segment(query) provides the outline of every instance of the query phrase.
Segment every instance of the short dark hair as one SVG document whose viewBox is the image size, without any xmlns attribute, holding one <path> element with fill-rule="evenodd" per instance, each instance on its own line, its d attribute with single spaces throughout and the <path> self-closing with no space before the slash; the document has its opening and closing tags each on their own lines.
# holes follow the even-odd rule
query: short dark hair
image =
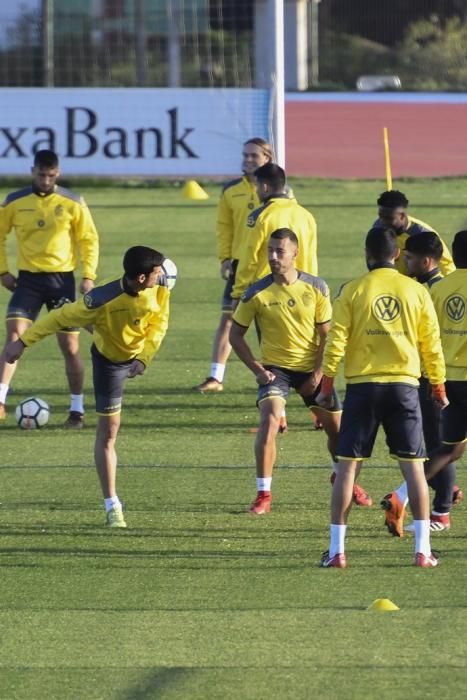
<svg viewBox="0 0 467 700">
<path fill-rule="evenodd" d="M 46 149 L 36 151 L 34 158 L 34 167 L 51 168 L 57 168 L 59 165 L 59 160 L 58 156 L 54 151 Z"/>
<path fill-rule="evenodd" d="M 163 254 L 151 248 L 144 246 L 133 246 L 126 251 L 123 260 L 123 267 L 126 274 L 130 279 L 135 279 L 141 274 L 149 275 L 153 271 L 154 267 L 158 267 L 162 265 L 165 258 Z"/>
<path fill-rule="evenodd" d="M 420 256 L 427 256 L 438 261 L 441 259 L 443 252 L 443 248 L 442 243 L 439 237 L 435 232 L 429 231 L 422 231 L 422 232 L 409 236 L 405 243 L 405 250 Z"/>
<path fill-rule="evenodd" d="M 279 240 L 288 239 L 298 247 L 298 239 L 295 233 L 291 229 L 283 227 L 285 228 L 276 229 L 271 235 L 270 238 Z"/>
<path fill-rule="evenodd" d="M 390 190 L 382 193 L 379 197 L 377 201 L 378 206 L 384 207 L 390 209 L 395 209 L 400 207 L 405 209 L 409 206 L 409 202 L 405 194 L 397 190 Z"/>
<path fill-rule="evenodd" d="M 275 192 L 283 192 L 286 182 L 285 170 L 275 163 L 267 163 L 255 170 L 254 175 L 259 182 L 267 184 Z"/>
<path fill-rule="evenodd" d="M 381 262 L 387 261 L 396 256 L 398 248 L 396 232 L 392 228 L 374 227 L 367 234 L 365 242 L 365 247 L 368 254 L 375 260 Z"/>
<path fill-rule="evenodd" d="M 455 234 L 452 245 L 453 258 L 455 263 L 456 267 L 461 268 L 467 268 L 467 230 L 461 230 Z"/>
</svg>

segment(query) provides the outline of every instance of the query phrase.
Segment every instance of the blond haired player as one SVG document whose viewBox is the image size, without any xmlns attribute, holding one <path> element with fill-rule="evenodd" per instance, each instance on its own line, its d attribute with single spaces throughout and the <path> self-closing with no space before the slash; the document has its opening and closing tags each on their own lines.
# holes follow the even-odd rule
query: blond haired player
<svg viewBox="0 0 467 700">
<path fill-rule="evenodd" d="M 227 360 L 231 352 L 229 337 L 232 321 L 233 305 L 232 294 L 239 258 L 243 255 L 247 244 L 246 227 L 248 217 L 260 204 L 257 194 L 254 174 L 257 168 L 272 160 L 272 146 L 262 138 L 254 137 L 244 142 L 242 153 L 242 166 L 243 176 L 228 183 L 224 186 L 217 210 L 217 254 L 220 264 L 220 275 L 226 282 L 222 300 L 222 311 L 220 321 L 214 337 L 210 370 L 206 379 L 193 389 L 205 393 L 214 393 L 222 391 Z"/>
</svg>

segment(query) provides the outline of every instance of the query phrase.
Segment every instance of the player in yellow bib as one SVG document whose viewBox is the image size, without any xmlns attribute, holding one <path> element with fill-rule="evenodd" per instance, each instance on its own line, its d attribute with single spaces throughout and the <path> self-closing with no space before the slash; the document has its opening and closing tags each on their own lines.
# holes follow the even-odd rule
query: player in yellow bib
<svg viewBox="0 0 467 700">
<path fill-rule="evenodd" d="M 226 281 L 222 299 L 222 308 L 220 321 L 213 342 L 209 375 L 193 389 L 202 393 L 216 393 L 223 390 L 226 364 L 231 352 L 229 337 L 234 306 L 232 295 L 239 259 L 245 257 L 248 241 L 247 221 L 249 216 L 260 204 L 256 188 L 255 171 L 263 165 L 272 161 L 273 156 L 271 144 L 259 137 L 254 137 L 243 143 L 242 158 L 242 176 L 227 183 L 223 188 L 217 210 L 217 254 L 220 266 L 220 277 Z"/>
</svg>

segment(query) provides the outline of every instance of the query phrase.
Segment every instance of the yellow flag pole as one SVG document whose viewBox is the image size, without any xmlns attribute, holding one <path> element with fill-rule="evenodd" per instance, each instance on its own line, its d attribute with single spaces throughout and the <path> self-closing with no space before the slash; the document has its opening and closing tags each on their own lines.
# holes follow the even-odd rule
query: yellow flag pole
<svg viewBox="0 0 467 700">
<path fill-rule="evenodd" d="M 391 167 L 389 146 L 388 131 L 387 127 L 383 127 L 383 140 L 384 144 L 385 164 L 386 181 L 387 191 L 392 190 L 392 178 Z"/>
</svg>

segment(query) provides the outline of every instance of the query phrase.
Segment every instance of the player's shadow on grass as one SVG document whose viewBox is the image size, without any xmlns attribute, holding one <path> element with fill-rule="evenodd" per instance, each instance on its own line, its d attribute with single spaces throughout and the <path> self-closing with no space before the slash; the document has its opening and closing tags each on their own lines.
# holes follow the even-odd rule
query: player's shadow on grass
<svg viewBox="0 0 467 700">
<path fill-rule="evenodd" d="M 151 700 L 152 698 L 163 697 L 166 692 L 176 692 L 177 687 L 192 676 L 197 673 L 197 669 L 176 667 L 168 668 L 160 667 L 144 673 L 144 677 L 131 686 L 121 691 L 117 691 L 113 696 L 113 700 Z"/>
<path fill-rule="evenodd" d="M 222 541 L 226 543 L 245 542 L 252 543 L 260 540 L 269 541 L 271 536 L 271 529 L 260 529 L 254 524 L 259 521 L 244 510 L 246 527 L 233 528 L 228 527 L 212 529 L 194 528 L 172 531 L 168 529 L 141 527 L 132 527 L 122 532 L 116 532 L 95 523 L 88 523 L 78 526 L 40 523 L 36 525 L 20 525 L 16 524 L 9 527 L 5 525 L 0 528 L 0 536 L 13 538 L 34 536 L 41 540 L 55 538 L 76 542 L 76 547 L 86 553 L 86 549 L 81 549 L 79 543 L 98 539 L 122 536 L 122 542 L 127 543 L 129 538 L 136 543 L 154 540 L 176 540 L 192 542 L 195 537 L 198 543 Z M 274 529 L 274 535 L 282 540 L 293 537 L 295 542 L 299 538 L 308 538 L 316 533 L 316 528 L 306 526 L 302 528 L 297 527 Z"/>
<path fill-rule="evenodd" d="M 41 546 L 1 547 L 0 554 L 3 558 L 2 566 L 8 565 L 6 557 L 21 556 L 21 564 L 28 564 L 25 560 L 27 556 L 56 557 L 74 557 L 78 556 L 82 561 L 85 557 L 106 559 L 105 566 L 113 569 L 113 560 L 124 559 L 128 560 L 128 565 L 122 568 L 130 568 L 134 567 L 147 568 L 168 560 L 188 560 L 194 563 L 197 559 L 199 562 L 225 560 L 258 560 L 258 566 L 264 566 L 264 561 L 268 561 L 272 568 L 290 568 L 290 558 L 300 557 L 308 560 L 310 553 L 309 548 L 304 544 L 303 548 L 291 550 L 290 545 L 284 543 L 284 548 L 273 551 L 264 550 L 260 551 L 240 549 L 214 548 L 197 551 L 191 549 L 184 551 L 172 548 L 149 547 L 136 549 L 130 545 L 128 533 L 108 533 L 105 539 L 120 537 L 121 543 L 119 547 L 102 547 L 83 548 L 76 545 L 68 547 L 62 546 L 39 547 Z M 297 567 L 302 568 L 309 565 L 308 561 L 297 562 Z M 40 562 L 38 566 L 47 567 L 47 562 Z M 201 568 L 204 564 L 200 564 L 189 568 Z M 147 560 L 138 565 L 140 559 Z M 9 566 L 15 566 L 16 562 L 11 562 Z M 125 538 L 127 547 L 122 545 Z M 287 560 L 280 564 L 281 559 Z"/>
</svg>

